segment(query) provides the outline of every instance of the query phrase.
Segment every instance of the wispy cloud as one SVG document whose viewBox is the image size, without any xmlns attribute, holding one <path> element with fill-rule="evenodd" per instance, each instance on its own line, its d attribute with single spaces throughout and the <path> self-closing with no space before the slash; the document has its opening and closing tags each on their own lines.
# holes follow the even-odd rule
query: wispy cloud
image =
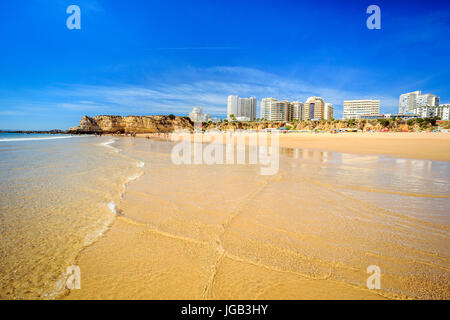
<svg viewBox="0 0 450 320">
<path fill-rule="evenodd" d="M 251 68 L 219 66 L 211 68 L 186 70 L 183 76 L 178 75 L 175 80 L 169 76 L 163 83 L 158 79 L 149 79 L 148 84 L 142 85 L 117 84 L 113 85 L 63 85 L 33 92 L 27 94 L 35 101 L 27 108 L 29 113 L 34 106 L 60 110 L 68 110 L 82 112 L 92 115 L 99 114 L 165 114 L 169 113 L 186 114 L 195 106 L 203 107 L 204 111 L 214 115 L 225 115 L 227 96 L 233 94 L 244 96 L 255 96 L 258 100 L 270 96 L 281 99 L 305 101 L 309 96 L 321 96 L 326 101 L 334 104 L 339 117 L 343 101 L 347 99 L 380 99 L 385 112 L 396 112 L 398 100 L 396 96 L 384 95 L 377 91 L 355 92 L 322 86 L 315 86 L 297 79 L 293 79 Z M 23 107 L 16 110 L 23 111 Z"/>
</svg>

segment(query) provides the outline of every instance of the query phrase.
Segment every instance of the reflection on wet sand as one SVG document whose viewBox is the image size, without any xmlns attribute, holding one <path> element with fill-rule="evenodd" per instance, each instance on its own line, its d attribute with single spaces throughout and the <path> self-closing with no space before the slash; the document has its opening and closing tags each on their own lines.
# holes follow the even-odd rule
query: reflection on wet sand
<svg viewBox="0 0 450 320">
<path fill-rule="evenodd" d="M 172 144 L 168 142 L 136 140 L 132 143 L 123 139 L 117 146 L 145 163 L 145 174 L 131 185 L 121 205 L 124 216 L 118 219 L 108 234 L 97 243 L 84 251 L 79 261 L 84 275 L 83 290 L 72 292 L 69 298 L 221 299 L 250 299 L 261 298 L 284 299 L 321 298 L 365 299 L 384 298 L 449 298 L 450 281 L 449 222 L 448 216 L 450 171 L 448 162 L 397 160 L 383 156 L 354 155 L 323 151 L 284 148 L 280 150 L 280 170 L 273 176 L 261 176 L 256 165 L 173 165 L 170 160 Z M 381 290 L 366 289 L 368 265 L 378 265 L 382 273 Z"/>
</svg>

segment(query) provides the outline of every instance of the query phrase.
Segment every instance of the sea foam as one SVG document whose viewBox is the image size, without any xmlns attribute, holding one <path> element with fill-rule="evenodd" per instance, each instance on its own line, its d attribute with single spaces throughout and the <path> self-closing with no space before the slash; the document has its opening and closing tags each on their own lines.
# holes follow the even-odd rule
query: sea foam
<svg viewBox="0 0 450 320">
<path fill-rule="evenodd" d="M 61 136 L 59 137 L 48 137 L 30 138 L 8 138 L 0 139 L 0 142 L 8 142 L 25 141 L 31 141 L 46 140 L 63 139 L 74 138 L 71 136 Z"/>
<path fill-rule="evenodd" d="M 107 141 L 99 144 L 102 146 L 107 147 L 114 150 L 115 152 L 119 152 L 119 149 L 116 148 L 110 145 L 112 144 L 117 140 L 115 139 L 111 139 Z"/>
</svg>

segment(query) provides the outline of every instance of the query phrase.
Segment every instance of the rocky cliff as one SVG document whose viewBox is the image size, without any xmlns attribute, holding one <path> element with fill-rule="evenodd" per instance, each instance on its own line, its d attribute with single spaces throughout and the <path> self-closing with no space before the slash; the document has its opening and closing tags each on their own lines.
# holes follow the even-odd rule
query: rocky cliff
<svg viewBox="0 0 450 320">
<path fill-rule="evenodd" d="M 276 128 L 287 127 L 288 129 L 309 130 L 318 130 L 329 131 L 337 129 L 351 128 L 366 131 L 377 131 L 384 130 L 396 132 L 408 131 L 412 132 L 417 131 L 430 131 L 436 129 L 436 119 L 411 119 L 407 121 L 400 119 L 376 119 L 374 120 L 333 120 L 282 122 L 259 121 L 241 122 L 236 121 L 230 122 L 226 121 L 203 123 L 203 129 L 235 130 L 239 129 L 248 130 L 246 129 L 261 130 L 267 128 Z M 89 117 L 85 116 L 82 118 L 78 127 L 71 128 L 68 132 L 80 134 L 95 133 L 141 133 L 172 132 L 176 130 L 193 130 L 193 123 L 186 117 L 164 116 L 104 116 Z M 450 127 L 450 125 L 440 124 L 444 128 Z"/>
<path fill-rule="evenodd" d="M 180 129 L 193 129 L 193 124 L 187 117 L 163 116 L 116 116 L 101 115 L 93 118 L 86 116 L 82 118 L 78 127 L 74 127 L 68 130 L 71 133 L 83 134 L 102 133 L 143 133 L 166 132 L 171 132 Z"/>
</svg>

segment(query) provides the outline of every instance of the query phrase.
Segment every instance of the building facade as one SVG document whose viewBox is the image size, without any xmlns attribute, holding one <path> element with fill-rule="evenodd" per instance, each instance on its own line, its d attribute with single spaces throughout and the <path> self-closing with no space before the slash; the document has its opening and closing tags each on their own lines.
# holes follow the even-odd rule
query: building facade
<svg viewBox="0 0 450 320">
<path fill-rule="evenodd" d="M 303 103 L 298 101 L 295 101 L 290 104 L 292 104 L 293 112 L 293 120 L 302 120 L 303 116 L 303 108 L 304 104 Z"/>
<path fill-rule="evenodd" d="M 196 122 L 207 122 L 212 120 L 210 115 L 208 113 L 204 114 L 202 114 L 202 108 L 198 107 L 194 107 L 192 111 L 189 113 L 189 117 L 191 121 Z"/>
<path fill-rule="evenodd" d="M 332 120 L 334 118 L 333 111 L 333 105 L 330 103 L 325 103 L 324 118 L 326 120 Z"/>
<path fill-rule="evenodd" d="M 288 101 L 280 101 L 274 98 L 264 98 L 261 102 L 261 119 L 272 121 L 292 121 L 294 114 L 294 109 L 292 104 Z"/>
<path fill-rule="evenodd" d="M 437 97 L 433 94 L 426 94 L 422 95 L 418 95 L 417 98 L 416 106 L 420 107 L 423 106 L 439 106 L 439 97 Z"/>
<path fill-rule="evenodd" d="M 376 116 L 380 114 L 380 100 L 345 100 L 343 110 L 343 120 L 350 119 L 359 119 L 363 116 Z"/>
<path fill-rule="evenodd" d="M 229 95 L 227 102 L 227 117 L 229 120 L 232 114 L 237 118 L 245 118 L 251 120 L 256 120 L 256 114 L 257 102 L 255 97 L 245 98 L 240 98 L 234 95 Z"/>
<path fill-rule="evenodd" d="M 304 103 L 302 120 L 320 120 L 325 118 L 325 103 L 323 99 L 319 97 L 309 97 L 305 103 Z"/>
<path fill-rule="evenodd" d="M 450 104 L 442 104 L 444 105 L 434 106 L 418 106 L 414 108 L 412 113 L 416 115 L 421 118 L 430 118 L 437 117 L 441 119 L 441 120 L 445 120 L 448 121 L 449 119 L 450 108 Z"/>
<path fill-rule="evenodd" d="M 415 91 L 413 92 L 407 93 L 400 95 L 399 102 L 399 114 L 404 114 L 413 113 L 413 110 L 418 107 L 431 106 L 438 106 L 440 99 L 433 94 L 424 94 L 420 91 Z"/>
<path fill-rule="evenodd" d="M 441 120 L 449 121 L 450 119 L 450 104 L 444 104 L 439 106 L 439 108 L 443 108 L 441 110 L 441 114 L 440 116 Z"/>
<path fill-rule="evenodd" d="M 238 113 L 238 111 L 239 97 L 234 95 L 229 95 L 227 101 L 227 118 L 230 118 L 230 114 L 231 116 L 232 114 L 236 116 Z"/>
<path fill-rule="evenodd" d="M 282 121 L 305 120 L 312 120 L 333 119 L 333 105 L 328 103 L 326 108 L 325 103 L 321 97 L 309 97 L 305 103 L 298 101 L 291 102 L 287 101 L 280 101 L 271 97 L 262 99 L 261 104 L 261 119 L 272 121 Z"/>
</svg>

